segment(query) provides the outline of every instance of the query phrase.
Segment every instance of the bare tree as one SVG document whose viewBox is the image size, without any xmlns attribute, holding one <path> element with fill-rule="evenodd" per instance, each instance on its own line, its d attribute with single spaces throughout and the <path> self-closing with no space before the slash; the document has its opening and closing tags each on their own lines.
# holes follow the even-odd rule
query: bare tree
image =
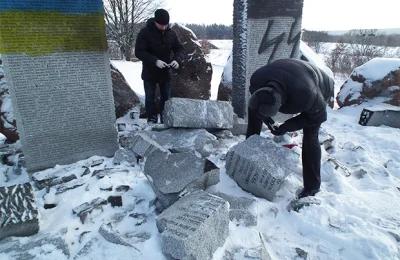
<svg viewBox="0 0 400 260">
<path fill-rule="evenodd" d="M 145 24 L 146 20 L 153 16 L 154 11 L 163 4 L 164 0 L 105 0 L 104 3 L 106 25 L 107 27 L 107 39 L 113 41 L 118 45 L 124 59 L 129 61 L 131 58 L 136 36 L 140 29 Z"/>
<path fill-rule="evenodd" d="M 355 67 L 359 66 L 376 57 L 383 57 L 387 54 L 388 48 L 385 42 L 384 37 L 380 37 L 381 35 L 377 33 L 377 29 L 358 29 L 349 31 L 347 35 L 351 37 L 352 41 L 349 47 L 350 54 L 353 58 L 354 65 Z"/>
</svg>

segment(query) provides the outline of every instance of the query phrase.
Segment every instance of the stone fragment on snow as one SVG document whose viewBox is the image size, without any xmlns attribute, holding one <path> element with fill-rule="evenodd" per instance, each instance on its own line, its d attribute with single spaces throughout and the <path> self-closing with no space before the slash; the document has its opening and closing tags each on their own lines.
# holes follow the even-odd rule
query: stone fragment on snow
<svg viewBox="0 0 400 260">
<path fill-rule="evenodd" d="M 366 108 L 364 108 L 360 116 L 359 124 L 365 126 L 379 126 L 384 125 L 396 128 L 400 128 L 400 107 L 387 104 L 381 104 L 373 106 Z"/>
<path fill-rule="evenodd" d="M 107 204 L 107 200 L 103 200 L 105 199 L 98 197 L 100 198 L 93 199 L 92 201 L 88 202 L 86 202 L 72 209 L 73 213 L 79 216 L 83 224 L 85 223 L 88 216 L 93 210 L 98 209 L 102 209 L 102 205 L 106 205 Z"/>
<path fill-rule="evenodd" d="M 231 221 L 236 220 L 241 223 L 246 227 L 251 226 L 256 226 L 257 224 L 257 216 L 251 213 L 250 211 L 256 202 L 256 200 L 243 197 L 237 197 L 228 195 L 224 193 L 218 192 L 217 193 L 213 193 L 213 195 L 220 197 L 229 202 L 230 206 L 229 213 L 229 217 Z"/>
<path fill-rule="evenodd" d="M 306 198 L 296 199 L 292 200 L 288 206 L 287 209 L 289 211 L 293 210 L 297 212 L 301 209 L 306 206 L 315 205 L 320 205 L 322 201 L 317 198 L 313 197 L 304 197 Z"/>
<path fill-rule="evenodd" d="M 164 113 L 164 126 L 171 127 L 199 128 L 210 129 L 229 129 L 233 127 L 233 109 L 229 101 L 218 101 L 202 100 L 179 98 L 172 98 L 166 102 Z"/>
<path fill-rule="evenodd" d="M 77 179 L 77 176 L 83 176 L 87 170 L 87 168 L 79 168 L 71 170 L 62 169 L 55 171 L 45 170 L 47 171 L 37 172 L 32 174 L 32 178 L 33 180 L 36 184 L 39 189 L 47 188 L 48 189 L 54 186 L 69 182 L 73 180 Z"/>
<path fill-rule="evenodd" d="M 219 182 L 219 170 L 210 160 L 203 158 L 199 158 L 191 152 L 181 153 L 173 153 L 167 154 L 160 151 L 154 151 L 147 159 L 144 169 L 144 173 L 149 180 L 151 186 L 156 194 L 158 199 L 162 206 L 161 210 L 165 209 L 179 199 L 181 193 L 186 190 L 205 189 Z"/>
<path fill-rule="evenodd" d="M 216 137 L 203 129 L 169 129 L 164 131 L 158 132 L 148 132 L 149 137 L 165 148 L 170 149 L 182 151 L 195 150 L 199 152 L 202 156 L 206 157 L 210 155 L 213 149 L 213 147 L 217 145 Z"/>
<path fill-rule="evenodd" d="M 102 224 L 99 229 L 99 233 L 109 242 L 115 244 L 126 246 L 134 248 L 138 251 L 141 252 L 135 246 L 128 242 L 122 237 L 112 228 L 111 224 Z"/>
<path fill-rule="evenodd" d="M 294 152 L 277 144 L 271 140 L 258 135 L 254 135 L 231 148 L 227 154 L 226 159 L 226 166 L 227 174 L 238 183 L 240 187 L 256 196 L 272 201 L 284 180 L 287 176 L 295 171 L 295 167 L 299 164 L 299 156 Z"/>
<path fill-rule="evenodd" d="M 101 170 L 95 170 L 92 175 L 92 177 L 95 176 L 99 179 L 104 178 L 106 176 L 111 176 L 118 173 L 128 173 L 129 171 L 129 170 L 114 168 L 106 169 L 108 168 Z"/>
<path fill-rule="evenodd" d="M 325 130 L 322 128 L 320 128 L 319 133 L 319 141 L 320 145 L 323 145 L 324 149 L 327 150 L 333 147 L 335 138 Z"/>
<path fill-rule="evenodd" d="M 7 187 L 0 187 L 0 240 L 10 236 L 30 236 L 39 232 L 39 213 L 36 205 L 35 198 L 34 189 L 30 183 L 23 184 L 20 184 Z"/>
<path fill-rule="evenodd" d="M 233 126 L 231 130 L 232 134 L 236 136 L 241 135 L 246 135 L 247 133 L 247 129 L 248 125 L 244 119 L 243 118 L 239 118 L 235 113 L 233 116 Z"/>
<path fill-rule="evenodd" d="M 211 259 L 216 249 L 224 244 L 229 232 L 229 204 L 224 200 L 220 198 L 199 190 L 185 196 L 168 208 L 156 218 L 156 224 L 158 229 L 161 234 L 163 242 L 162 248 L 163 252 L 170 255 L 176 259 L 190 259 L 194 260 L 207 259 Z"/>
<path fill-rule="evenodd" d="M 113 207 L 121 207 L 123 205 L 122 201 L 122 197 L 120 196 L 109 196 L 107 200 L 111 205 Z"/>
<path fill-rule="evenodd" d="M 119 150 L 118 149 L 114 155 L 113 162 L 113 164 L 120 164 L 125 161 L 132 166 L 136 165 L 138 158 L 138 156 L 132 151 L 127 149 L 121 148 Z"/>
</svg>

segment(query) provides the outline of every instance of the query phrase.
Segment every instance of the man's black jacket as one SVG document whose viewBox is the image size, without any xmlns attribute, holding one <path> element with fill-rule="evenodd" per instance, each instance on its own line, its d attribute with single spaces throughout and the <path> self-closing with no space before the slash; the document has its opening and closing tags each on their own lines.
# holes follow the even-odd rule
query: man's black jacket
<svg viewBox="0 0 400 260">
<path fill-rule="evenodd" d="M 154 18 L 150 18 L 147 22 L 145 27 L 141 29 L 136 39 L 135 52 L 136 57 L 141 60 L 143 65 L 141 78 L 145 81 L 156 82 L 164 82 L 171 79 L 170 69 L 168 68 L 161 69 L 156 66 L 156 60 L 162 60 L 168 64 L 175 60 L 180 64 L 182 62 L 184 49 L 176 33 L 169 27 L 164 31 L 158 30 L 155 24 Z"/>
<path fill-rule="evenodd" d="M 308 62 L 296 59 L 280 59 L 260 68 L 254 72 L 250 80 L 250 85 L 249 89 L 251 94 L 263 87 L 267 86 L 268 82 L 273 81 L 278 83 L 276 88 L 281 95 L 282 102 L 279 112 L 286 114 L 300 114 L 288 120 L 281 125 L 281 128 L 288 132 L 299 130 L 304 128 L 318 125 L 327 120 L 326 101 L 333 95 L 334 87 L 334 81 L 322 70 Z M 248 126 L 247 137 L 253 134 L 259 134 L 262 126 L 262 119 L 258 118 L 254 111 L 248 110 Z"/>
</svg>

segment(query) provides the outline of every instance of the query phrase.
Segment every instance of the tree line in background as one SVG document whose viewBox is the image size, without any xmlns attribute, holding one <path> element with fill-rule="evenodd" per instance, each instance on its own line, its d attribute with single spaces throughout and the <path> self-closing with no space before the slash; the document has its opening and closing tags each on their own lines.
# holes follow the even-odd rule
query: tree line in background
<svg viewBox="0 0 400 260">
<path fill-rule="evenodd" d="M 305 42 L 317 53 L 324 55 L 327 65 L 331 68 L 334 73 L 347 74 L 347 75 L 351 73 L 353 69 L 376 57 L 400 58 L 400 48 L 392 48 L 395 47 L 400 47 L 400 34 L 386 34 L 378 33 L 378 30 L 374 29 L 353 29 L 342 35 L 330 35 L 325 31 L 313 31 L 303 30 L 302 39 Z M 327 49 L 327 43 L 335 43 L 334 47 L 330 49 Z"/>
<path fill-rule="evenodd" d="M 216 24 L 207 25 L 201 24 L 186 24 L 185 26 L 193 31 L 196 35 L 198 39 L 233 39 L 233 27 L 232 25 L 226 26 L 228 25 Z"/>
</svg>

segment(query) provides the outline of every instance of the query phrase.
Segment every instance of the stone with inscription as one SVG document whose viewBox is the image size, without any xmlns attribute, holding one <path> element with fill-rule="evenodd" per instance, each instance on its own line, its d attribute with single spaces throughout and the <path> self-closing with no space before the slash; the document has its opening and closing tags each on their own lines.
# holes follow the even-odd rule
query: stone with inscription
<svg viewBox="0 0 400 260">
<path fill-rule="evenodd" d="M 0 31 L 0 50 L 9 88 L 21 143 L 23 147 L 27 170 L 33 172 L 53 167 L 57 165 L 66 165 L 95 155 L 112 157 L 118 148 L 115 124 L 116 118 L 113 97 L 109 58 L 104 30 L 103 5 L 101 0 L 82 1 L 77 4 L 70 4 L 70 1 L 52 0 L 50 4 L 44 7 L 45 2 L 35 1 L 7 1 L 7 9 L 1 8 L 0 23 L 2 27 Z M 11 10 L 14 14 L 12 20 L 7 19 L 8 15 L 3 15 Z M 28 33 L 13 33 L 14 30 L 20 32 L 24 31 Z"/>
<path fill-rule="evenodd" d="M 359 124 L 363 126 L 379 126 L 384 125 L 396 128 L 400 128 L 400 107 L 387 104 L 380 104 L 370 107 L 364 108 L 360 115 Z"/>
<path fill-rule="evenodd" d="M 171 127 L 199 128 L 212 129 L 229 129 L 233 127 L 233 109 L 230 102 L 224 101 L 196 100 L 194 99 L 176 98 L 172 98 L 166 102 L 164 113 L 164 126 Z"/>
<path fill-rule="evenodd" d="M 159 144 L 168 149 L 172 149 L 176 151 L 185 151 L 194 150 L 198 152 L 205 157 L 209 156 L 212 152 L 213 148 L 217 145 L 216 137 L 203 129 L 174 129 L 176 128 L 158 132 L 149 132 L 148 135 Z"/>
<path fill-rule="evenodd" d="M 39 213 L 36 205 L 35 198 L 34 189 L 30 183 L 26 183 L 7 187 L 0 187 L 0 240 L 12 236 L 30 236 L 39 232 Z"/>
<path fill-rule="evenodd" d="M 229 232 L 229 203 L 218 197 L 199 190 L 185 196 L 178 201 L 162 213 L 156 219 L 156 225 L 162 237 L 162 251 L 176 259 L 187 260 L 202 260 L 211 259 L 216 249 L 224 244 Z"/>
<path fill-rule="evenodd" d="M 229 217 L 231 221 L 235 220 L 246 227 L 251 226 L 257 226 L 257 215 L 254 214 L 254 208 L 257 200 L 248 198 L 231 196 L 224 193 L 219 192 L 212 194 L 220 197 L 229 202 L 230 206 L 229 213 Z"/>
<path fill-rule="evenodd" d="M 158 210 L 162 210 L 168 207 L 179 199 L 182 192 L 200 189 L 204 190 L 213 185 L 217 184 L 219 181 L 219 169 L 212 162 L 207 159 L 198 157 L 191 152 L 177 153 L 173 153 L 167 154 L 160 151 L 156 151 L 148 157 L 144 168 L 144 172 L 150 183 L 162 207 Z"/>
<path fill-rule="evenodd" d="M 270 201 L 273 201 L 275 194 L 279 189 L 282 183 L 287 176 L 295 172 L 295 166 L 299 164 L 299 156 L 291 150 L 276 144 L 273 140 L 262 137 L 258 135 L 254 135 L 231 148 L 227 154 L 226 159 L 226 168 L 227 174 L 233 178 L 237 182 L 240 187 L 258 197 L 264 198 Z"/>
</svg>

